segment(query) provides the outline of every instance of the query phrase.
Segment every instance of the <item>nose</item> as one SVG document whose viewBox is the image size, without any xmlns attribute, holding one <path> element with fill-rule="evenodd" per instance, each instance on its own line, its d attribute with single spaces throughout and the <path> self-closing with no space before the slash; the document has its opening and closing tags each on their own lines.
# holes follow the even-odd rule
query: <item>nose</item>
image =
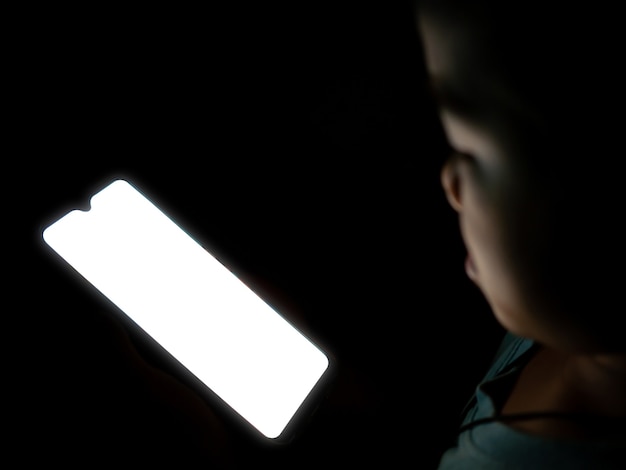
<svg viewBox="0 0 626 470">
<path fill-rule="evenodd" d="M 460 212 L 462 208 L 460 190 L 460 184 L 461 186 L 458 164 L 458 157 L 453 154 L 446 162 L 442 168 L 440 178 L 441 176 L 441 183 L 445 193 L 448 202 L 455 211 Z"/>
</svg>

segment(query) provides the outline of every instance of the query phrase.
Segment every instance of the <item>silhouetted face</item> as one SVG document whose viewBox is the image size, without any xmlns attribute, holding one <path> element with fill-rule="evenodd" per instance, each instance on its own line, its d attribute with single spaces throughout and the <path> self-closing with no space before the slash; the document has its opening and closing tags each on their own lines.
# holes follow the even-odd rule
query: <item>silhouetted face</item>
<svg viewBox="0 0 626 470">
<path fill-rule="evenodd" d="M 440 117 L 449 142 L 455 151 L 443 168 L 442 183 L 451 206 L 458 212 L 461 231 L 468 253 L 466 268 L 469 276 L 483 292 L 499 322 L 510 332 L 561 348 L 573 350 L 588 348 L 585 326 L 572 320 L 573 316 L 562 301 L 565 294 L 574 298 L 580 285 L 576 279 L 591 273 L 576 273 L 578 254 L 565 249 L 567 234 L 576 231 L 577 200 L 561 193 L 565 187 L 553 178 L 554 168 L 543 173 L 538 154 L 552 152 L 544 136 L 550 134 L 540 111 L 527 104 L 507 81 L 510 74 L 499 69 L 499 65 L 481 39 L 475 41 L 471 25 L 452 29 L 447 22 L 421 14 L 418 24 L 425 50 L 428 71 L 440 105 Z M 564 204 L 568 204 L 568 210 L 563 213 Z"/>
</svg>

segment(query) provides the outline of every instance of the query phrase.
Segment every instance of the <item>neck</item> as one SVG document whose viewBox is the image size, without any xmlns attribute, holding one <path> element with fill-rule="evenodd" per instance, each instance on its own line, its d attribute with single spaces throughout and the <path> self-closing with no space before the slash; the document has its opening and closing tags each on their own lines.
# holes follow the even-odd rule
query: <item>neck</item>
<svg viewBox="0 0 626 470">
<path fill-rule="evenodd" d="M 626 417 L 626 354 L 574 354 L 564 357 L 564 365 L 561 377 L 563 386 L 570 387 L 579 406 L 587 411 L 609 416 L 619 416 Z"/>
<path fill-rule="evenodd" d="M 503 407 L 500 414 L 507 415 L 523 413 L 558 413 L 586 415 L 590 417 L 616 419 L 626 419 L 626 355 L 587 355 L 567 353 L 543 346 L 524 368 Z M 579 438 L 609 435 L 613 432 L 601 425 L 591 425 L 558 419 L 531 419 L 513 422 L 509 425 L 520 430 L 544 436 Z"/>
</svg>

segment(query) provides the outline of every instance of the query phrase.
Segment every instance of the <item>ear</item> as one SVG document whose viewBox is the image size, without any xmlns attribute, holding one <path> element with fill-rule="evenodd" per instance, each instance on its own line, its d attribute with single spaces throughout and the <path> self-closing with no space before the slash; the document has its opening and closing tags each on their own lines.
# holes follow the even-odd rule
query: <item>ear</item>
<svg viewBox="0 0 626 470">
<path fill-rule="evenodd" d="M 458 155 L 453 154 L 446 162 L 442 168 L 441 173 L 441 182 L 448 201 L 451 206 L 455 211 L 460 212 L 462 209 L 462 203 L 460 193 L 460 180 L 458 168 Z"/>
</svg>

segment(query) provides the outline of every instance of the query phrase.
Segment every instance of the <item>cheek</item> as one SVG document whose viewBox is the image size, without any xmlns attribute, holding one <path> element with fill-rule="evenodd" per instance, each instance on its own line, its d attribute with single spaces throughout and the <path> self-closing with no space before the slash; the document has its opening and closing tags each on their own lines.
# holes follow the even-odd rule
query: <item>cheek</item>
<svg viewBox="0 0 626 470">
<path fill-rule="evenodd" d="M 514 247 L 519 244 L 510 215 L 514 209 L 496 188 L 491 188 L 483 181 L 477 181 L 476 175 L 466 174 L 461 189 L 462 193 L 463 209 L 460 214 L 461 231 L 469 253 L 473 260 L 478 272 L 476 282 L 490 305 L 497 319 L 506 329 L 521 335 L 526 335 L 527 318 L 524 312 L 529 311 L 521 288 L 520 275 L 514 268 L 520 265 L 520 251 Z"/>
</svg>

